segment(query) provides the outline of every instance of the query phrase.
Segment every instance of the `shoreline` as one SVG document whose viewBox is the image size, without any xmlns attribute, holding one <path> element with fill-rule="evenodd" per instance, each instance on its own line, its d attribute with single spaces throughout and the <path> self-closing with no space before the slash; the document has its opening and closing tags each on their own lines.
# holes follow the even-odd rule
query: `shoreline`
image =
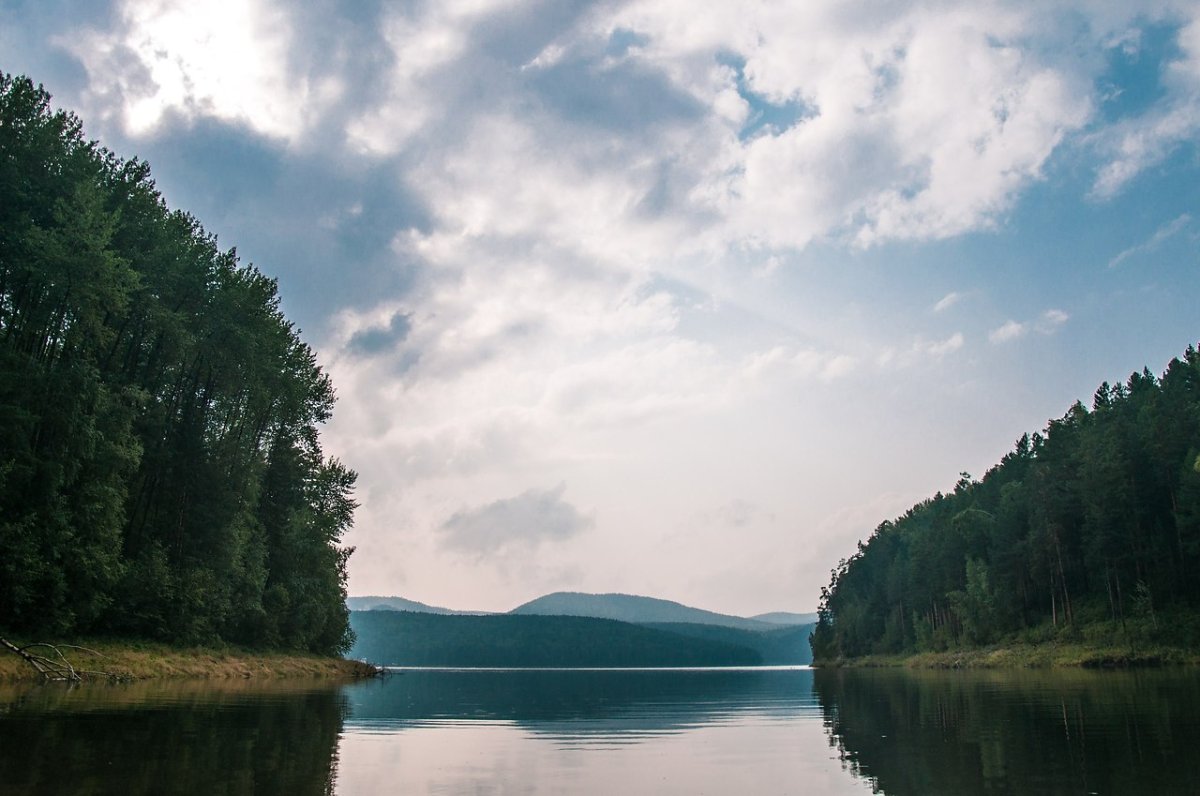
<svg viewBox="0 0 1200 796">
<path fill-rule="evenodd" d="M 91 682 L 159 680 L 310 679 L 358 679 L 377 676 L 381 670 L 373 664 L 300 652 L 265 651 L 226 647 L 180 647 L 158 642 L 111 640 L 76 642 L 56 641 L 75 669 L 89 674 L 84 678 Z M 0 683 L 41 683 L 45 678 L 30 665 L 15 654 L 0 649 Z M 33 643 L 23 639 L 18 645 Z"/>
<path fill-rule="evenodd" d="M 996 645 L 980 648 L 888 655 L 870 655 L 826 661 L 814 661 L 812 666 L 819 669 L 854 668 L 965 669 L 1071 668 L 1118 669 L 1200 665 L 1200 652 L 1182 648 L 1151 645 L 1136 649 L 1123 646 L 1096 646 L 1077 643 L 1046 642 L 1041 644 Z"/>
</svg>

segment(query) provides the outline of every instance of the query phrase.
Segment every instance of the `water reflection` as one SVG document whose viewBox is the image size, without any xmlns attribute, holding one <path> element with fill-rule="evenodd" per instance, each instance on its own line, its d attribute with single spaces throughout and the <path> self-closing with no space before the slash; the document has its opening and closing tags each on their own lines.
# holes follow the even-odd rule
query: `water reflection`
<svg viewBox="0 0 1200 796">
<path fill-rule="evenodd" d="M 155 684 L 112 686 L 11 688 L 0 690 L 0 792 L 7 794 L 331 794 L 336 773 L 338 740 L 347 700 L 336 687 L 294 684 Z"/>
<path fill-rule="evenodd" d="M 913 794 L 1010 793 L 1079 794 L 1200 793 L 1192 768 L 1196 749 L 1200 747 L 1200 680 L 1194 670 L 1129 672 L 927 672 L 869 671 L 816 671 L 813 683 L 830 739 L 849 771 L 890 796 Z"/>
<path fill-rule="evenodd" d="M 403 670 L 384 679 L 348 690 L 351 728 L 384 731 L 452 722 L 506 722 L 533 733 L 563 737 L 605 735 L 644 735 L 683 731 L 691 728 L 737 721 L 746 715 L 794 717 L 804 713 L 819 715 L 813 696 L 811 670 L 782 667 L 733 669 L 558 670 Z"/>
<path fill-rule="evenodd" d="M 409 671 L 378 681 L 350 685 L 161 683 L 117 687 L 0 689 L 0 792 L 7 794 L 201 793 L 224 794 L 524 793 L 842 793 L 927 794 L 1012 793 L 1199 793 L 1189 764 L 1200 741 L 1200 673 L 1192 669 L 1162 672 L 953 672 L 760 670 L 688 671 Z"/>
<path fill-rule="evenodd" d="M 820 711 L 813 697 L 811 669 L 687 670 L 412 670 L 348 690 L 350 709 L 341 748 L 337 793 L 519 793 L 523 794 L 702 793 L 802 793 L 833 794 L 867 792 L 869 787 L 847 775 L 824 738 Z"/>
</svg>

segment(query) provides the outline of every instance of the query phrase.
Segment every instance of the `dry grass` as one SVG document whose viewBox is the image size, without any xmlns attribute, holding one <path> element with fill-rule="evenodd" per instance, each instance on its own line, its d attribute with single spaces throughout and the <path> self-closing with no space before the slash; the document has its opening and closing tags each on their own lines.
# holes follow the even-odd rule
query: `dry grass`
<svg viewBox="0 0 1200 796">
<path fill-rule="evenodd" d="M 242 679 L 275 678 L 352 678 L 372 676 L 378 671 L 373 666 L 356 661 L 307 654 L 207 648 L 182 648 L 151 642 L 105 641 L 64 642 L 94 650 L 96 654 L 78 649 L 63 649 L 75 669 L 107 672 L 126 680 L 155 679 Z M 38 681 L 42 676 L 17 656 L 0 650 L 0 682 Z M 30 640 L 14 641 L 19 647 Z"/>
<path fill-rule="evenodd" d="M 1134 650 L 1124 646 L 1099 646 L 1076 643 L 1047 642 L 1039 644 L 1020 644 L 938 652 L 927 652 L 910 655 L 870 655 L 859 658 L 839 660 L 827 665 L 853 667 L 899 667 L 925 669 L 959 669 L 1040 668 L 1078 667 L 1087 668 L 1126 667 L 1200 664 L 1200 654 L 1194 651 L 1162 646 L 1148 646 Z"/>
</svg>

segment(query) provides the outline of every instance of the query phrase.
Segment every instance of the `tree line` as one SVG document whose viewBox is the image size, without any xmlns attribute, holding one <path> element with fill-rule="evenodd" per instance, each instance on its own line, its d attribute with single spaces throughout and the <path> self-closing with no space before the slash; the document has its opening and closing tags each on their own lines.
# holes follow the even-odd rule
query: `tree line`
<svg viewBox="0 0 1200 796">
<path fill-rule="evenodd" d="M 840 562 L 822 593 L 818 624 L 811 641 L 816 660 L 977 646 L 1009 639 L 1032 642 L 1064 637 L 1096 642 L 1153 640 L 1190 647 L 1200 643 L 1200 357 L 1192 346 L 1158 377 L 1145 369 L 1119 384 L 1101 384 L 1089 409 L 1079 402 L 1039 433 L 1022 436 L 1011 451 L 979 481 L 963 473 L 952 494 L 936 494 L 896 519 L 882 523 L 851 557 Z"/>
<path fill-rule="evenodd" d="M 608 619 L 578 616 L 521 614 L 447 615 L 388 610 L 352 611 L 351 618 L 357 639 L 350 653 L 353 657 L 399 666 L 509 667 L 520 668 L 555 667 L 665 667 L 688 666 L 757 666 L 764 662 L 760 651 L 719 634 L 709 637 Z"/>
<path fill-rule="evenodd" d="M 51 108 L 49 93 L 26 78 L 0 74 L 0 454 L 0 626 L 14 632 L 114 634 L 190 642 L 223 641 L 330 653 L 345 650 L 351 639 L 344 599 L 348 550 L 339 541 L 352 522 L 354 473 L 322 452 L 317 430 L 333 411 L 333 386 L 280 308 L 276 282 L 224 249 L 189 213 L 168 210 L 144 161 L 124 160 L 85 138 L 78 117 Z"/>
</svg>

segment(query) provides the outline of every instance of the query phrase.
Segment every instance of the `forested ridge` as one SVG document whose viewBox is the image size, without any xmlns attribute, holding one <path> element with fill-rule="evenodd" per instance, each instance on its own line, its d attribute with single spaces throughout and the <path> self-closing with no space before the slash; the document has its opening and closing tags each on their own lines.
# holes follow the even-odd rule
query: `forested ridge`
<svg viewBox="0 0 1200 796">
<path fill-rule="evenodd" d="M 126 635 L 186 642 L 221 641 L 331 653 L 347 648 L 351 639 L 344 600 L 347 550 L 338 543 L 352 521 L 354 473 L 322 453 L 317 427 L 331 416 L 335 392 L 311 351 L 280 311 L 276 282 L 225 250 L 189 214 L 167 209 L 143 161 L 122 159 L 85 138 L 77 117 L 51 108 L 49 94 L 25 78 L 0 74 L 0 629 L 23 633 Z"/>
<path fill-rule="evenodd" d="M 661 667 L 684 666 L 750 666 L 763 664 L 763 656 L 758 649 L 721 637 L 706 637 L 609 619 L 577 616 L 508 614 L 474 615 L 448 615 L 389 610 L 352 611 L 351 619 L 357 637 L 350 655 L 387 665 L 412 666 L 503 667 Z"/>
<path fill-rule="evenodd" d="M 1040 433 L 1022 436 L 1011 451 L 979 481 L 964 473 L 951 494 L 936 494 L 895 520 L 882 523 L 851 557 L 839 563 L 822 595 L 818 623 L 811 641 L 817 662 L 875 654 L 935 651 L 1010 641 L 1035 643 L 1052 639 L 1134 646 L 1154 643 L 1194 648 L 1200 646 L 1200 354 L 1191 346 L 1157 378 L 1147 369 L 1116 385 L 1102 384 L 1094 395 L 1090 410 L 1079 401 Z"/>
</svg>

